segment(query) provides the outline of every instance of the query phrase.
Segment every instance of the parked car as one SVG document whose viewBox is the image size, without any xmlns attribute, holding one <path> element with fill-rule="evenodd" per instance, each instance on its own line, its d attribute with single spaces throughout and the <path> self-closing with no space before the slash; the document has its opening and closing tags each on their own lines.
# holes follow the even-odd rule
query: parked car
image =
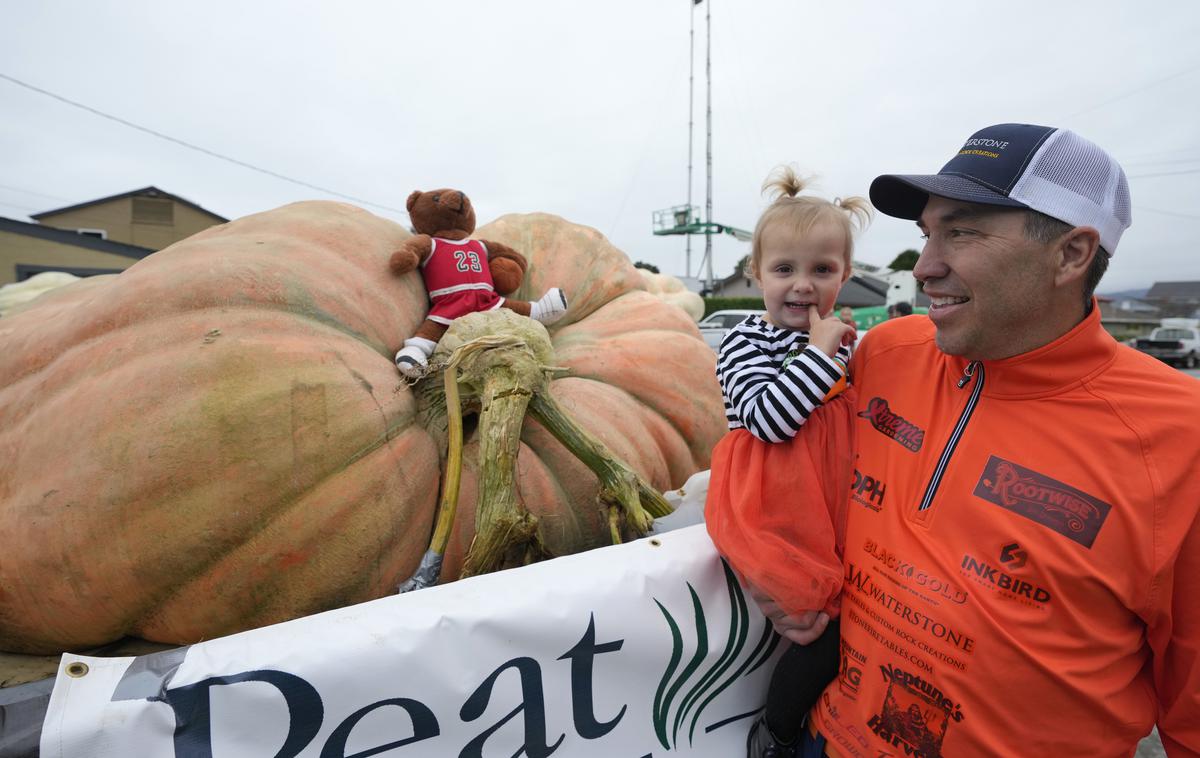
<svg viewBox="0 0 1200 758">
<path fill-rule="evenodd" d="M 1200 320 L 1192 319 L 1163 319 L 1161 326 L 1153 330 L 1148 337 L 1135 339 L 1134 348 L 1172 365 L 1177 365 L 1191 369 L 1196 368 L 1200 361 Z"/>
<path fill-rule="evenodd" d="M 706 343 L 714 350 L 718 349 L 726 333 L 730 328 L 744 320 L 749 316 L 762 314 L 762 310 L 718 310 L 700 320 L 697 324 Z"/>
</svg>

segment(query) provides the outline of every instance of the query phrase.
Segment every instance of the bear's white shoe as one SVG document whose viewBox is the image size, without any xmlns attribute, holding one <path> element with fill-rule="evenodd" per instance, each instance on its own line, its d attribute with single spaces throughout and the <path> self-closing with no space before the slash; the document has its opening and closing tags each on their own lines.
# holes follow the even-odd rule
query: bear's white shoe
<svg viewBox="0 0 1200 758">
<path fill-rule="evenodd" d="M 400 372 L 405 376 L 412 378 L 421 376 L 427 363 L 427 358 L 423 351 L 416 347 L 408 346 L 398 351 L 395 357 L 395 363 Z"/>
<path fill-rule="evenodd" d="M 560 288 L 555 287 L 547 291 L 538 301 L 531 303 L 531 310 L 530 317 L 544 324 L 551 324 L 563 317 L 566 313 L 568 307 L 565 295 Z"/>
<path fill-rule="evenodd" d="M 406 340 L 402 349 L 397 352 L 394 361 L 401 374 L 410 378 L 420 378 L 423 374 L 429 358 L 437 344 L 430 340 L 418 337 L 414 337 Z"/>
</svg>

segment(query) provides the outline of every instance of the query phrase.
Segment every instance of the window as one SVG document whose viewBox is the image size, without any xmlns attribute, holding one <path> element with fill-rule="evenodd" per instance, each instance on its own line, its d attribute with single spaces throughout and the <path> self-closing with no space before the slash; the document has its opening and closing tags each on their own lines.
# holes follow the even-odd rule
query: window
<svg viewBox="0 0 1200 758">
<path fill-rule="evenodd" d="M 1170 328 L 1166 329 L 1160 329 L 1155 339 L 1164 340 L 1168 340 L 1172 339 L 1179 340 L 1190 340 L 1195 339 L 1195 335 L 1191 330 L 1179 328 Z"/>
<path fill-rule="evenodd" d="M 107 239 L 106 230 L 102 229 L 81 228 L 76 230 L 79 235 L 97 238 L 100 239 Z"/>
<path fill-rule="evenodd" d="M 134 224 L 173 225 L 173 216 L 174 204 L 173 200 L 145 197 L 133 197 L 132 220 Z"/>
</svg>

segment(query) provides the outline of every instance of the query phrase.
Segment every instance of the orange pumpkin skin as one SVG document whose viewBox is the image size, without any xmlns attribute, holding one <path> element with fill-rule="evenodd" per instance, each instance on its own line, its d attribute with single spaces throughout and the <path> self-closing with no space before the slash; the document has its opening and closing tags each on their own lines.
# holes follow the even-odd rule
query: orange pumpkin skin
<svg viewBox="0 0 1200 758">
<path fill-rule="evenodd" d="M 429 540 L 442 467 L 436 438 L 420 425 L 413 393 L 400 382 L 390 356 L 426 315 L 428 303 L 418 276 L 391 277 L 387 258 L 409 235 L 400 226 L 345 204 L 296 203 L 205 231 L 145 259 L 108 281 L 85 281 L 61 288 L 0 324 L 0 650 L 45 653 L 89 647 L 129 635 L 180 645 L 387 595 L 414 569 Z M 712 375 L 712 356 L 686 315 L 640 291 L 635 268 L 597 233 L 548 216 L 507 217 L 479 230 L 479 235 L 508 243 L 531 258 L 526 288 L 537 294 L 551 282 L 567 291 L 573 310 L 552 332 L 560 364 L 575 369 L 575 377 L 555 380 L 551 391 L 579 420 L 660 490 L 677 485 L 708 462 L 708 452 L 723 431 L 720 395 Z M 595 503 L 596 480 L 537 425 L 527 421 L 519 468 L 519 498 L 543 520 L 550 549 L 564 554 L 605 542 L 608 525 Z M 454 578 L 473 530 L 473 481 L 468 470 L 447 575 Z"/>
</svg>

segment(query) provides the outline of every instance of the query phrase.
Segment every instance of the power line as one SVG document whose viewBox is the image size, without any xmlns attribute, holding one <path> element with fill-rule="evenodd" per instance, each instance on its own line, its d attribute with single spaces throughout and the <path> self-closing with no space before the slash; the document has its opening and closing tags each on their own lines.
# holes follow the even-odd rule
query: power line
<svg viewBox="0 0 1200 758">
<path fill-rule="evenodd" d="M 17 79 L 1 72 L 0 78 L 98 116 L 215 158 L 288 182 L 362 204 L 406 215 L 407 211 L 389 206 L 375 203 L 290 177 L 204 148 L 104 112 Z"/>
<path fill-rule="evenodd" d="M 1177 160 L 1187 161 L 1200 159 L 1200 158 L 1184 157 L 1188 154 L 1200 155 L 1200 146 L 1185 146 L 1170 150 L 1131 155 L 1126 155 L 1121 162 L 1123 166 L 1128 165 L 1136 165 L 1147 162 L 1171 162 Z"/>
<path fill-rule="evenodd" d="M 0 189 L 4 189 L 26 194 L 64 202 L 73 202 L 72 200 L 63 197 L 36 192 L 22 188 L 5 185 L 0 184 Z"/>
<path fill-rule="evenodd" d="M 1094 105 L 1075 112 L 1066 116 L 1060 120 L 1065 121 L 1132 96 L 1171 80 L 1190 73 L 1200 69 L 1200 65 L 1191 67 L 1125 92 Z"/>
<path fill-rule="evenodd" d="M 1157 209 L 1140 206 L 1134 206 L 1136 210 L 1177 217 L 1195 220 L 1200 220 L 1200 215 L 1195 215 Z"/>
<path fill-rule="evenodd" d="M 1136 168 L 1145 168 L 1164 165 L 1175 166 L 1200 162 L 1200 157 L 1195 158 L 1179 158 L 1151 161 L 1147 161 L 1121 164 L 1123 168 L 1127 169 Z"/>
<path fill-rule="evenodd" d="M 21 210 L 27 212 L 37 212 L 36 209 L 10 203 L 0 202 L 0 206 L 8 207 Z"/>
<path fill-rule="evenodd" d="M 1178 171 L 1131 175 L 1127 177 L 1131 179 L 1138 178 L 1149 178 L 1165 176 L 1186 175 L 1200 173 L 1200 168 L 1193 169 L 1190 169 Z"/>
</svg>

